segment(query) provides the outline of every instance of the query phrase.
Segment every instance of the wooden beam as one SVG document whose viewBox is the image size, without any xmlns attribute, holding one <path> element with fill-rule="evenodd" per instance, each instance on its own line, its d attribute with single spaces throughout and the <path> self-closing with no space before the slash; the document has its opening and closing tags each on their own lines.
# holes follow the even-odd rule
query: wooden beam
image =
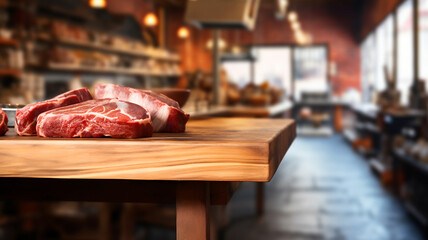
<svg viewBox="0 0 428 240">
<path fill-rule="evenodd" d="M 393 67 L 392 72 L 393 70 L 393 77 L 395 82 L 397 82 L 398 77 L 397 75 L 398 71 L 397 70 L 398 60 L 397 56 L 398 52 L 398 29 L 397 31 L 398 26 L 398 22 L 397 18 L 398 16 L 397 11 L 397 7 L 393 12 Z"/>
<path fill-rule="evenodd" d="M 414 43 L 413 52 L 414 56 L 413 63 L 414 79 L 414 83 L 413 83 L 415 88 L 418 89 L 419 73 L 419 0 L 413 0 L 413 45 Z"/>
<path fill-rule="evenodd" d="M 220 30 L 218 29 L 214 29 L 213 32 L 213 44 L 212 53 L 213 73 L 213 101 L 214 105 L 219 105 L 220 101 L 219 96 L 220 98 L 220 48 L 219 44 L 220 38 Z"/>
</svg>

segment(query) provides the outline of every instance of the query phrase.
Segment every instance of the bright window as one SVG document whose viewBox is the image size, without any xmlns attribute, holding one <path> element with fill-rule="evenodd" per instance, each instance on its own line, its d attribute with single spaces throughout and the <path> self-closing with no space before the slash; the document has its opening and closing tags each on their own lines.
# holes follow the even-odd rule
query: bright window
<svg viewBox="0 0 428 240">
<path fill-rule="evenodd" d="M 271 47 L 262 46 L 260 47 L 253 47 L 257 57 L 257 61 L 255 63 L 255 83 L 260 84 L 266 81 L 272 85 L 285 90 L 286 95 L 290 96 L 291 92 L 291 51 L 290 47 Z"/>
<path fill-rule="evenodd" d="M 398 44 L 397 61 L 397 87 L 401 92 L 401 104 L 407 105 L 409 101 L 409 89 L 412 84 L 414 76 L 413 71 L 414 58 L 413 55 L 414 44 L 413 43 L 413 7 L 412 0 L 407 0 L 398 8 L 397 15 L 397 23 L 398 39 L 397 46 Z"/>
<path fill-rule="evenodd" d="M 302 93 L 309 92 L 317 93 L 328 92 L 327 65 L 327 48 L 323 46 L 312 46 L 310 47 L 298 47 L 294 48 L 293 58 L 294 62 L 294 70 L 295 92 L 295 98 L 298 102 L 301 98 Z"/>
<path fill-rule="evenodd" d="M 393 67 L 393 15 L 389 15 L 378 27 L 375 33 L 376 41 L 376 71 L 375 88 L 377 92 L 382 91 L 386 89 L 386 81 L 384 67 L 387 67 L 388 73 L 392 75 Z"/>
<path fill-rule="evenodd" d="M 253 48 L 257 60 L 254 63 L 254 80 L 255 84 L 260 84 L 266 81 L 271 85 L 281 89 L 284 89 L 287 96 L 290 96 L 292 91 L 291 82 L 291 48 L 289 47 L 258 46 Z M 245 87 L 251 81 L 251 61 L 227 61 L 222 63 L 228 75 L 230 81 L 237 84 L 241 88 Z"/>
<path fill-rule="evenodd" d="M 246 85 L 251 82 L 251 63 L 248 61 L 227 61 L 223 63 L 223 66 L 226 71 L 228 75 L 229 81 L 230 81 L 238 85 L 239 88 L 243 88 Z"/>
<path fill-rule="evenodd" d="M 427 90 L 428 90 L 428 0 L 419 0 L 419 75 L 420 79 L 426 80 L 425 81 L 425 82 Z"/>
<path fill-rule="evenodd" d="M 375 35 L 371 33 L 364 41 L 362 47 L 361 63 L 362 75 L 362 81 L 361 81 L 363 93 L 363 102 L 369 102 L 373 101 L 372 96 L 375 90 L 375 85 L 376 67 L 375 69 L 376 63 L 376 52 Z"/>
</svg>

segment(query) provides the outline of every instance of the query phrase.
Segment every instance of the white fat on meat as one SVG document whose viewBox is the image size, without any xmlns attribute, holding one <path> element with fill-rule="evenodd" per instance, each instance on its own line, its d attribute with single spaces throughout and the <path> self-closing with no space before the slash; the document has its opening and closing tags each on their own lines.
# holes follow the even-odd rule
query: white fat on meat
<svg viewBox="0 0 428 240">
<path fill-rule="evenodd" d="M 183 132 L 185 129 L 185 125 L 190 115 L 184 113 L 179 106 L 177 102 L 161 94 L 146 90 L 135 89 L 111 84 L 103 84 L 97 86 L 95 93 L 97 99 L 114 98 L 137 104 L 146 109 L 150 114 L 155 132 Z"/>
<path fill-rule="evenodd" d="M 153 122 L 153 127 L 155 132 L 160 131 L 165 125 L 169 116 L 169 111 L 170 113 L 169 106 L 167 105 L 165 105 L 158 109 L 158 111 L 151 117 L 154 119 Z"/>
</svg>

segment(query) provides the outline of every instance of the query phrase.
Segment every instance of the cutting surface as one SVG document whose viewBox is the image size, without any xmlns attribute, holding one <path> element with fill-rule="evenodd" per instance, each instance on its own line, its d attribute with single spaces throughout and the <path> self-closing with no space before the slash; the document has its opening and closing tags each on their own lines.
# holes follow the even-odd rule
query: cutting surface
<svg viewBox="0 0 428 240">
<path fill-rule="evenodd" d="M 211 118 L 188 121 L 186 133 L 156 133 L 152 138 L 130 139 L 116 139 L 106 138 L 84 139 L 67 139 L 32 137 L 23 137 L 15 135 L 12 128 L 7 135 L 0 138 L 0 177 L 60 178 L 65 179 L 124 179 L 147 180 L 184 180 L 207 181 L 269 181 L 272 177 L 296 135 L 294 120 L 235 118 Z"/>
</svg>

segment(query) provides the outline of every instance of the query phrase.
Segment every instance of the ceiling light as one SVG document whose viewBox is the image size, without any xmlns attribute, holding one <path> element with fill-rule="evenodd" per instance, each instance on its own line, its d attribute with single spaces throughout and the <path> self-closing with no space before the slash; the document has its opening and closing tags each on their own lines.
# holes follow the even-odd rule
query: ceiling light
<svg viewBox="0 0 428 240">
<path fill-rule="evenodd" d="M 189 31 L 188 28 L 184 27 L 180 27 L 177 31 L 177 36 L 182 39 L 184 39 L 188 38 L 190 34 L 189 35 Z"/>
<path fill-rule="evenodd" d="M 298 17 L 297 13 L 293 11 L 291 11 L 288 15 L 288 19 L 290 22 L 294 22 L 297 21 Z"/>
<path fill-rule="evenodd" d="M 226 41 L 220 38 L 218 44 L 218 46 L 220 50 L 224 50 L 227 46 L 227 45 Z M 207 43 L 206 47 L 211 50 L 213 47 L 213 41 L 211 38 Z"/>
<path fill-rule="evenodd" d="M 143 20 L 145 26 L 152 27 L 157 25 L 158 24 L 158 20 L 155 14 L 153 13 L 150 13 L 146 14 L 146 15 Z"/>
<path fill-rule="evenodd" d="M 288 1 L 286 0 L 278 0 L 278 3 L 279 7 L 281 10 L 286 8 L 288 4 Z"/>
<path fill-rule="evenodd" d="M 291 25 L 292 29 L 295 31 L 296 31 L 300 30 L 301 27 L 299 22 L 293 22 Z"/>
<path fill-rule="evenodd" d="M 307 45 L 312 43 L 312 35 L 308 33 L 304 33 L 303 31 L 299 30 L 295 32 L 295 38 L 297 43 L 303 45 Z"/>
<path fill-rule="evenodd" d="M 106 6 L 106 1 L 104 0 L 90 0 L 89 3 L 90 7 L 95 8 L 105 8 Z"/>
<path fill-rule="evenodd" d="M 231 50 L 232 53 L 234 54 L 238 54 L 242 53 L 242 51 L 241 47 L 237 46 L 238 45 L 234 45 Z"/>
</svg>

